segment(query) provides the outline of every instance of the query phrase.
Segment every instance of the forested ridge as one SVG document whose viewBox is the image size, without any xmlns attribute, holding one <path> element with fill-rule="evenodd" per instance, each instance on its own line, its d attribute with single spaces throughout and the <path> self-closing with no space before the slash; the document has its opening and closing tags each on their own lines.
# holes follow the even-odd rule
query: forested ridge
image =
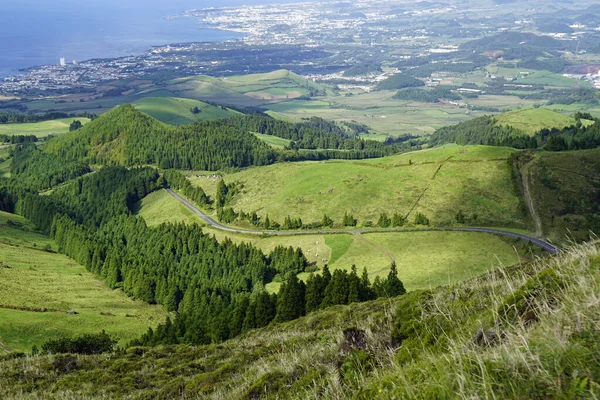
<svg viewBox="0 0 600 400">
<path fill-rule="evenodd" d="M 27 142 L 15 146 L 12 151 L 13 158 L 10 171 L 12 175 L 19 179 L 20 184 L 29 188 L 39 190 L 49 189 L 61 183 L 68 181 L 91 171 L 88 165 L 80 161 L 66 161 L 55 155 L 51 154 L 47 154 L 38 149 L 34 143 Z"/>
</svg>

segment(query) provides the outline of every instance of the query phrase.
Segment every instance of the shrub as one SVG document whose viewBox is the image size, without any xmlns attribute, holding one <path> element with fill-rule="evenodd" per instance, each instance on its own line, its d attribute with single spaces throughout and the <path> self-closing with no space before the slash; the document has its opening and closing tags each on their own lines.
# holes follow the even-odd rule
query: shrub
<svg viewBox="0 0 600 400">
<path fill-rule="evenodd" d="M 42 346 L 42 353 L 49 354 L 65 353 L 82 354 L 98 354 L 112 351 L 117 342 L 110 337 L 104 330 L 100 334 L 86 334 L 73 339 L 66 338 L 62 338 L 45 342 Z"/>
</svg>

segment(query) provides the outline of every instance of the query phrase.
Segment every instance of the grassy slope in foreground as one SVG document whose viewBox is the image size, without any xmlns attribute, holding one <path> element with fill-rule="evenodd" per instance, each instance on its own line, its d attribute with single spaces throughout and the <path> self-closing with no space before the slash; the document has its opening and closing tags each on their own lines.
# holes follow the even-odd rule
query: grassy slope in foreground
<svg viewBox="0 0 600 400">
<path fill-rule="evenodd" d="M 458 209 L 468 216 L 478 215 L 475 224 L 487 224 L 501 226 L 525 227 L 526 223 L 519 211 L 519 200 L 515 192 L 507 159 L 514 150 L 501 147 L 448 145 L 440 148 L 369 160 L 286 163 L 248 169 L 225 177 L 227 183 L 238 181 L 244 185 L 242 193 L 234 196 L 233 209 L 253 212 L 281 223 L 286 216 L 299 217 L 306 223 L 320 221 L 325 213 L 337 223 L 341 223 L 345 212 L 351 213 L 362 225 L 366 220 L 376 223 L 381 212 L 386 212 L 390 215 L 397 212 L 408 216 L 412 222 L 415 212 L 422 212 L 435 224 L 446 226 L 453 224 Z M 199 185 L 214 198 L 217 179 L 191 174 L 190 179 L 193 184 Z"/>
<path fill-rule="evenodd" d="M 538 131 L 545 128 L 562 128 L 577 123 L 573 117 L 545 108 L 531 108 L 533 109 L 517 110 L 508 112 L 495 116 L 497 125 L 510 126 L 521 130 L 529 135 L 533 136 Z"/>
<path fill-rule="evenodd" d="M 220 344 L 199 347 L 171 346 L 152 348 L 132 348 L 121 354 L 92 356 L 43 356 L 0 362 L 0 397 L 43 395 L 47 398 L 82 397 L 175 398 L 244 399 L 253 398 L 286 399 L 349 398 L 372 399 L 493 398 L 512 399 L 535 398 L 597 398 L 600 394 L 600 363 L 597 357 L 600 339 L 597 329 L 600 313 L 597 294 L 600 290 L 600 250 L 597 242 L 575 248 L 555 258 L 487 274 L 473 280 L 427 292 L 412 292 L 396 298 L 329 308 L 285 324 L 274 324 Z"/>
<path fill-rule="evenodd" d="M 239 112 L 226 108 L 224 108 L 196 100 L 168 97 L 146 97 L 131 103 L 139 110 L 157 119 L 162 122 L 173 125 L 182 125 L 204 120 L 215 120 L 241 114 Z M 199 112 L 195 115 L 191 110 L 198 107 Z"/>
<path fill-rule="evenodd" d="M 29 351 L 33 345 L 39 346 L 49 339 L 75 336 L 86 333 L 97 333 L 104 329 L 119 341 L 121 345 L 145 332 L 150 327 L 164 321 L 166 314 L 160 307 L 133 300 L 120 291 L 106 288 L 80 265 L 63 255 L 42 250 L 55 248 L 53 240 L 32 231 L 31 223 L 18 216 L 0 212 L 0 263 L 0 325 L 0 342 L 14 350 Z M 68 314 L 69 310 L 77 311 L 77 315 Z M 38 312 L 45 307 L 47 312 Z"/>
<path fill-rule="evenodd" d="M 65 119 L 61 119 L 45 121 L 34 123 L 0 124 L 0 134 L 13 135 L 34 135 L 38 137 L 45 137 L 51 134 L 64 134 L 69 132 L 69 126 L 74 120 L 78 120 L 84 125 L 90 121 L 88 118 L 67 118 Z"/>
<path fill-rule="evenodd" d="M 393 258 L 397 265 L 399 276 L 408 290 L 425 289 L 444 284 L 448 284 L 471 278 L 500 265 L 512 265 L 518 262 L 519 257 L 512 246 L 520 245 L 492 235 L 468 232 L 421 232 L 377 233 L 358 235 L 306 235 L 282 237 L 261 237 L 224 232 L 213 228 L 203 227 L 204 233 L 213 234 L 220 242 L 228 238 L 237 243 L 243 242 L 251 243 L 267 253 L 271 252 L 276 246 L 297 247 L 302 249 L 309 262 L 314 262 L 320 270 L 327 263 L 331 270 L 339 269 L 350 270 L 353 264 L 361 271 L 365 267 L 373 280 L 376 276 L 386 277 Z M 149 226 L 153 226 L 165 222 L 191 222 L 200 223 L 199 219 L 165 191 L 161 190 L 151 194 L 141 201 L 139 212 Z M 268 288 L 275 290 L 279 285 L 269 284 Z M 309 274 L 304 273 L 299 276 L 305 280 Z"/>
</svg>

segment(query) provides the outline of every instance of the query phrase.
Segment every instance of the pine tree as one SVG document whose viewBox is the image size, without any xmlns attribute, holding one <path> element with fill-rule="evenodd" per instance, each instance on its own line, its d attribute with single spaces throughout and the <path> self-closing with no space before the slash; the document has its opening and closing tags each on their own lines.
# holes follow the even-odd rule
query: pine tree
<svg viewBox="0 0 600 400">
<path fill-rule="evenodd" d="M 306 307 L 306 312 L 308 313 L 319 309 L 323 300 L 325 292 L 324 278 L 318 274 L 311 274 L 308 279 L 306 285 L 306 293 L 305 297 Z"/>
<path fill-rule="evenodd" d="M 279 322 L 289 321 L 297 318 L 305 314 L 305 285 L 303 282 L 299 281 L 296 275 L 291 275 L 287 282 L 282 285 L 277 300 L 276 320 Z"/>
<path fill-rule="evenodd" d="M 360 302 L 361 283 L 360 279 L 357 274 L 356 264 L 355 266 L 353 263 L 351 272 L 347 279 L 348 285 L 348 292 L 347 303 Z"/>
<path fill-rule="evenodd" d="M 360 292 L 360 301 L 366 301 L 371 300 L 375 298 L 375 293 L 373 292 L 366 267 L 363 270 L 361 277 Z"/>
<path fill-rule="evenodd" d="M 399 280 L 395 261 L 392 265 L 385 284 L 386 292 L 386 297 L 393 297 L 401 295 L 406 293 L 404 286 L 400 279 Z"/>
<path fill-rule="evenodd" d="M 257 328 L 263 327 L 269 324 L 275 317 L 276 309 L 276 305 L 270 295 L 265 291 L 261 291 L 256 298 L 255 319 Z"/>
<path fill-rule="evenodd" d="M 390 218 L 388 216 L 384 211 L 382 214 L 381 212 L 378 222 L 378 226 L 382 228 L 386 228 L 390 226 L 391 222 Z"/>
</svg>

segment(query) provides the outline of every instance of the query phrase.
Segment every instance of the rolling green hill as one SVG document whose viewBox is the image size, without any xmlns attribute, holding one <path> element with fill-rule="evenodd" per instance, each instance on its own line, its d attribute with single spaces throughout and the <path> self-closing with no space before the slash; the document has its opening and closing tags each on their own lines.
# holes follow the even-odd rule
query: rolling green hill
<svg viewBox="0 0 600 400">
<path fill-rule="evenodd" d="M 216 237 L 219 241 L 230 240 L 236 243 L 250 243 L 267 253 L 272 252 L 276 246 L 300 248 L 309 262 L 317 265 L 317 270 L 321 270 L 326 263 L 331 270 L 341 269 L 350 271 L 354 264 L 361 270 L 365 267 L 373 280 L 377 276 L 384 278 L 389 272 L 392 261 L 396 263 L 399 275 L 407 290 L 426 289 L 443 284 L 453 283 L 473 277 L 495 267 L 500 263 L 504 265 L 512 265 L 518 263 L 519 257 L 513 246 L 519 247 L 518 243 L 505 240 L 495 236 L 466 232 L 401 232 L 375 233 L 356 235 L 339 234 L 335 235 L 316 235 L 312 234 L 284 237 L 262 237 L 226 232 L 203 226 L 203 231 Z M 167 222 L 177 223 L 182 222 L 204 225 L 203 221 L 166 192 L 161 190 L 151 194 L 142 200 L 138 213 L 150 227 Z M 270 289 L 278 288 L 280 283 L 274 282 L 266 286 Z M 309 273 L 302 273 L 298 276 L 305 281 L 308 277 Z"/>
<path fill-rule="evenodd" d="M 239 112 L 226 108 L 191 99 L 187 99 L 167 97 L 146 97 L 132 103 L 134 107 L 162 122 L 173 125 L 182 125 L 205 120 L 213 120 L 230 117 L 236 115 L 240 115 Z M 197 106 L 197 113 L 192 112 Z"/>
<path fill-rule="evenodd" d="M 68 160 L 80 160 L 101 164 L 119 164 L 129 166 L 152 164 L 164 168 L 176 168 L 217 170 L 222 168 L 269 164 L 275 161 L 275 154 L 272 148 L 248 131 L 235 128 L 217 121 L 203 121 L 190 125 L 174 127 L 163 123 L 141 112 L 131 105 L 121 105 L 94 120 L 80 130 L 55 138 L 47 143 L 44 150 Z"/>
<path fill-rule="evenodd" d="M 574 125 L 577 121 L 571 116 L 567 115 L 545 108 L 531 108 L 533 109 L 517 110 L 508 112 L 495 116 L 496 124 L 502 126 L 511 126 L 522 131 L 531 136 L 542 129 L 563 128 L 567 126 Z"/>
<path fill-rule="evenodd" d="M 397 212 L 407 216 L 411 222 L 417 212 L 424 213 L 434 224 L 446 226 L 455 223 L 455 215 L 459 210 L 473 218 L 472 224 L 524 227 L 528 224 L 519 211 L 519 199 L 513 188 L 510 169 L 507 160 L 514 150 L 500 147 L 450 145 L 445 147 L 370 160 L 287 163 L 249 169 L 225 176 L 226 183 L 239 182 L 243 188 L 231 203 L 234 209 L 269 217 L 273 221 L 283 222 L 286 216 L 299 217 L 306 223 L 320 221 L 324 213 L 331 217 L 336 224 L 341 224 L 344 213 L 349 212 L 363 225 L 369 221 L 375 225 L 381 212 L 386 212 L 390 215 Z M 191 174 L 190 182 L 201 186 L 211 197 L 215 195 L 216 180 L 205 175 Z"/>
<path fill-rule="evenodd" d="M 327 86 L 317 84 L 288 70 L 278 70 L 269 73 L 217 78 L 202 75 L 171 80 L 164 83 L 163 88 L 180 97 L 211 101 L 220 104 L 229 104 L 239 106 L 258 106 L 263 104 L 274 103 L 319 94 L 326 94 Z M 148 90 L 148 94 L 153 93 Z"/>
<path fill-rule="evenodd" d="M 0 362 L 0 397 L 89 398 L 218 398 L 241 399 L 353 398 L 366 399 L 497 398 L 510 399 L 535 398 L 594 398 L 599 396 L 600 363 L 597 357 L 600 337 L 596 328 L 600 311 L 597 301 L 600 253 L 598 243 L 594 242 L 573 249 L 555 258 L 487 274 L 470 281 L 429 291 L 417 291 L 396 298 L 328 308 L 291 322 L 270 325 L 224 343 L 194 347 L 181 345 L 150 348 L 132 348 L 120 353 L 90 356 L 66 355 L 26 357 L 13 355 Z"/>
<path fill-rule="evenodd" d="M 104 329 L 123 345 L 165 319 L 166 313 L 162 308 L 131 299 L 119 290 L 112 290 L 106 287 L 83 267 L 64 255 L 55 253 L 57 246 L 52 240 L 34 231 L 31 223 L 16 215 L 0 212 L 0 307 L 0 354 L 4 353 L 2 345 L 17 351 L 29 351 L 33 345 L 39 346 L 47 340 L 80 335 L 86 333 L 96 333 Z M 77 313 L 70 314 L 70 309 Z"/>
</svg>

